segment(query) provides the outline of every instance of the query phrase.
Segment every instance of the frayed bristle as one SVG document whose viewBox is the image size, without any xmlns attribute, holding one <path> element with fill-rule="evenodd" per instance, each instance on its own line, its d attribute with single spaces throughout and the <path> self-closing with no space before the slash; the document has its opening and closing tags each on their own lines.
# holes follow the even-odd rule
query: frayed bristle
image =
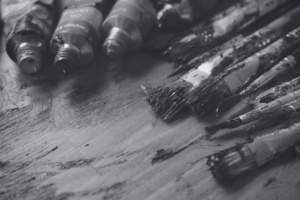
<svg viewBox="0 0 300 200">
<path fill-rule="evenodd" d="M 197 115 L 200 118 L 215 111 L 218 105 L 222 100 L 227 98 L 232 95 L 232 93 L 229 89 L 222 77 L 216 76 L 218 77 L 211 77 L 207 79 L 203 80 L 203 81 L 200 86 L 191 91 L 187 96 L 187 104 L 192 113 Z"/>
<path fill-rule="evenodd" d="M 235 118 L 237 119 L 227 120 L 227 121 L 213 126 L 205 127 L 206 132 L 211 135 L 217 132 L 218 131 L 223 129 L 234 128 L 238 127 L 242 125 L 242 120 L 239 118 Z"/>
<path fill-rule="evenodd" d="M 153 89 L 149 90 L 147 95 L 146 100 L 151 106 L 153 109 L 163 120 L 168 121 L 172 120 L 175 115 L 182 109 L 184 108 L 185 104 L 185 96 L 189 88 L 189 86 L 185 84 L 180 85 L 182 86 L 172 87 L 160 87 Z"/>
<path fill-rule="evenodd" d="M 243 144 L 245 145 L 238 145 L 229 149 L 221 151 L 215 154 L 211 155 L 207 157 L 207 164 L 210 170 L 215 178 L 221 181 L 226 181 L 236 177 L 242 174 L 252 170 L 258 167 L 255 157 L 255 153 L 253 153 L 247 144 Z"/>
<path fill-rule="evenodd" d="M 221 102 L 218 106 L 216 110 L 217 115 L 223 114 L 224 113 L 230 109 L 234 106 L 239 102 L 241 101 L 242 97 L 242 95 L 238 94 L 235 95 L 230 97 Z"/>
</svg>

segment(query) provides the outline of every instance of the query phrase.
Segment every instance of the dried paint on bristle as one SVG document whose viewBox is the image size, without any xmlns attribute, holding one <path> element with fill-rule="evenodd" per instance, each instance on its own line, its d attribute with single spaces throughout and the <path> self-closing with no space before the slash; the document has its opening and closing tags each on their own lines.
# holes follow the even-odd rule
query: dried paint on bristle
<svg viewBox="0 0 300 200">
<path fill-rule="evenodd" d="M 243 145 L 238 145 L 229 149 L 221 151 L 215 154 L 211 155 L 207 157 L 207 164 L 210 170 L 215 178 L 220 181 L 228 181 L 244 173 L 255 169 L 259 167 L 256 161 L 255 155 L 248 146 L 249 145 L 245 144 Z"/>
<path fill-rule="evenodd" d="M 178 112 L 184 108 L 185 104 L 185 96 L 187 92 L 190 87 L 191 86 L 183 83 L 181 83 L 183 84 L 176 87 L 160 87 L 148 90 L 148 94 L 146 97 L 146 101 L 150 104 L 152 108 L 162 119 L 166 121 L 170 121 Z"/>
<path fill-rule="evenodd" d="M 218 77 L 213 77 L 206 79 L 204 79 L 200 86 L 196 88 L 187 94 L 187 98 L 186 101 L 189 108 L 193 114 L 195 114 L 200 118 L 206 115 L 214 112 L 214 111 L 222 100 L 227 98 L 232 95 L 232 93 L 221 76 L 216 76 Z"/>
<path fill-rule="evenodd" d="M 235 128 L 241 126 L 243 122 L 242 121 L 240 118 L 234 118 L 236 119 L 228 120 L 227 121 L 213 126 L 205 127 L 206 132 L 210 134 L 211 135 L 220 130 L 224 129 L 228 129 Z"/>
<path fill-rule="evenodd" d="M 177 43 L 175 44 L 164 53 L 164 56 L 173 61 L 179 63 L 183 63 L 187 62 L 192 59 L 198 55 L 200 55 L 205 52 L 216 46 L 216 41 L 213 40 L 213 35 L 214 31 L 212 27 L 210 26 L 209 26 L 204 28 L 199 31 L 194 31 L 194 32 L 197 36 L 197 37 L 186 43 Z"/>
</svg>

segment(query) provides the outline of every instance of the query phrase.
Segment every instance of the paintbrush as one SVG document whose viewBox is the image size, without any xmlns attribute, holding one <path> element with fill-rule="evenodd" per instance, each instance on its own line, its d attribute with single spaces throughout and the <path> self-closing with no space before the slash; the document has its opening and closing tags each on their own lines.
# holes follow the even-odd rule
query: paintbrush
<svg viewBox="0 0 300 200">
<path fill-rule="evenodd" d="M 282 16 L 276 19 L 267 25 L 256 31 L 247 37 L 239 44 L 227 50 L 223 53 L 208 61 L 199 66 L 199 69 L 204 68 L 211 68 L 211 75 L 216 76 L 226 68 L 243 60 L 253 54 L 257 52 L 276 40 L 281 36 L 291 30 L 295 28 L 300 24 L 299 20 L 300 14 L 300 8 L 299 6 L 294 9 L 290 11 Z"/>
<path fill-rule="evenodd" d="M 200 55 L 199 55 L 191 60 L 187 63 L 182 64 L 177 67 L 175 71 L 171 73 L 167 78 L 172 77 L 179 74 L 187 71 L 193 68 L 195 68 L 197 67 L 205 61 L 206 61 L 213 58 L 217 55 L 221 54 L 226 50 L 234 46 L 242 41 L 244 37 L 240 34 L 228 41 Z"/>
<path fill-rule="evenodd" d="M 250 134 L 256 131 L 264 129 L 280 124 L 293 117 L 296 115 L 298 116 L 299 114 L 300 102 L 299 100 L 294 103 L 280 107 L 277 109 L 269 111 L 265 113 L 256 121 L 248 128 L 247 127 L 248 134 Z"/>
<path fill-rule="evenodd" d="M 261 88 L 271 81 L 275 79 L 277 77 L 282 75 L 286 73 L 294 68 L 299 64 L 300 60 L 300 48 L 298 48 L 298 49 L 288 56 L 286 57 L 280 62 L 273 67 L 268 71 L 263 74 L 249 85 L 248 87 L 237 94 L 230 97 L 226 99 L 220 103 L 217 109 L 217 115 L 221 114 L 225 112 L 231 108 L 244 98 Z"/>
<path fill-rule="evenodd" d="M 198 117 L 202 117 L 207 114 L 211 113 L 219 104 L 222 100 L 227 98 L 239 92 L 250 85 L 255 79 L 268 70 L 281 59 L 298 46 L 300 42 L 300 27 L 298 27 L 281 38 L 271 44 L 267 47 L 255 54 L 249 57 L 243 61 L 227 69 L 219 75 L 215 77 L 210 77 L 202 81 L 200 86 L 196 88 L 187 94 L 186 102 L 192 112 L 193 113 L 198 115 Z"/>
<path fill-rule="evenodd" d="M 195 37 L 186 43 L 177 43 L 166 50 L 164 54 L 168 59 L 180 64 L 186 62 L 187 62 L 196 56 L 201 54 L 213 48 L 222 42 L 231 37 L 239 31 L 248 26 L 254 22 L 259 18 L 289 1 L 290 0 L 266 0 L 258 1 L 246 0 L 242 0 L 237 8 L 221 19 L 217 20 L 195 32 L 194 31 Z"/>
<path fill-rule="evenodd" d="M 171 52 L 172 47 L 177 45 L 181 45 L 181 44 L 190 42 L 193 39 L 197 37 L 197 33 L 205 26 L 209 25 L 216 21 L 221 19 L 228 15 L 228 14 L 232 12 L 242 5 L 241 3 L 238 3 L 226 9 L 219 13 L 216 13 L 208 17 L 204 20 L 196 24 L 192 27 L 186 30 L 182 33 L 180 34 L 170 42 L 169 52 Z M 166 51 L 166 56 L 168 51 Z"/>
<path fill-rule="evenodd" d="M 300 77 L 299 77 L 287 82 L 285 82 L 281 84 L 271 88 L 261 93 L 256 97 L 252 100 L 250 102 L 251 105 L 255 108 L 261 107 L 272 101 L 273 101 L 279 98 L 297 90 L 300 89 Z"/>
<path fill-rule="evenodd" d="M 155 88 L 148 92 L 146 99 L 156 113 L 160 116 L 166 121 L 169 121 L 178 112 L 185 106 L 186 96 L 186 92 L 190 92 L 199 86 L 202 81 L 206 78 L 210 76 L 211 69 L 200 68 L 202 70 L 196 69 L 192 69 L 190 72 L 183 76 L 177 81 L 167 86 Z M 276 25 L 270 25 L 268 29 L 262 28 L 264 30 L 273 30 L 273 32 L 282 32 L 280 27 L 287 27 L 284 23 L 289 23 L 292 27 L 291 22 L 289 17 L 283 16 L 280 20 L 276 20 Z M 265 41 L 266 44 L 261 44 L 264 45 L 269 44 L 271 41 Z"/>
<path fill-rule="evenodd" d="M 149 90 L 146 99 L 153 109 L 163 120 L 168 121 L 172 119 L 180 110 L 186 106 L 187 101 L 193 112 L 197 112 L 201 116 L 213 111 L 217 106 L 221 100 L 233 95 L 237 90 L 243 87 L 245 83 L 250 82 L 267 70 L 280 58 L 284 56 L 289 51 L 293 49 L 296 44 L 300 41 L 300 27 L 286 34 L 286 35 L 261 51 L 229 69 L 220 75 L 215 77 L 206 78 L 210 76 L 210 69 L 204 69 L 200 70 L 194 69 L 182 77 L 177 81 L 166 86 L 152 89 Z"/>
<path fill-rule="evenodd" d="M 212 126 L 206 127 L 205 129 L 207 133 L 211 135 L 218 131 L 222 129 L 235 128 L 239 127 L 239 126 L 253 122 L 261 118 L 266 113 L 279 108 L 285 105 L 294 103 L 300 100 L 300 90 L 298 90 L 294 92 L 286 95 L 286 96 L 281 97 L 263 106 L 255 109 L 251 111 L 233 119 L 228 120 L 225 122 Z"/>
<path fill-rule="evenodd" d="M 173 116 L 183 108 L 185 104 L 186 92 L 190 92 L 195 89 L 197 90 L 202 81 L 207 78 L 211 75 L 211 68 L 205 68 L 201 67 L 197 69 L 192 69 L 190 72 L 183 76 L 177 81 L 168 86 L 155 88 L 148 92 L 146 99 L 156 113 L 162 117 L 166 121 L 170 120 Z M 289 49 L 288 44 L 290 40 L 286 40 L 291 37 L 290 35 L 286 35 L 286 37 L 273 44 L 267 49 L 263 52 L 250 58 L 242 64 L 248 65 L 248 68 L 257 63 L 258 57 L 261 59 L 270 54 L 270 57 L 277 58 L 278 54 L 276 54 L 283 50 L 280 46 L 284 43 L 284 48 Z M 271 23 L 267 28 L 262 28 L 263 32 L 268 32 L 267 30 L 271 31 L 275 34 L 283 32 L 279 29 L 289 26 L 284 24 L 287 23 L 291 26 L 291 16 L 295 16 L 292 14 L 299 13 L 299 9 L 297 9 L 298 12 L 291 12 L 288 14 Z M 271 39 L 269 42 L 266 38 L 263 42 L 261 42 L 262 47 L 267 45 L 271 43 Z M 267 65 L 268 59 L 264 59 L 261 63 L 261 65 Z M 232 96 L 231 91 L 228 90 L 228 94 L 224 97 Z M 243 47 L 246 48 L 249 43 L 245 42 Z M 214 100 L 220 101 L 223 98 L 215 98 Z M 280 49 L 277 53 L 276 49 Z M 246 41 L 250 41 L 247 38 Z M 218 105 L 212 105 L 216 107 Z M 239 41 L 238 37 L 236 40 Z M 292 31 L 291 35 L 294 33 Z M 218 104 L 219 102 L 214 103 Z"/>
<path fill-rule="evenodd" d="M 207 164 L 210 170 L 215 178 L 220 181 L 224 181 L 229 180 L 243 174 L 256 169 L 277 157 L 288 150 L 291 147 L 296 144 L 300 141 L 300 122 L 292 124 L 288 127 L 283 129 L 277 130 L 271 133 L 257 138 L 251 143 L 247 143 L 241 144 L 231 148 L 219 152 L 214 154 L 207 157 Z"/>
<path fill-rule="evenodd" d="M 210 74 L 211 76 L 215 76 L 222 72 L 225 68 L 229 66 L 237 63 L 243 60 L 254 53 L 262 49 L 268 45 L 273 42 L 285 33 L 296 27 L 300 24 L 299 20 L 297 20 L 300 16 L 300 7 L 293 10 L 278 18 L 264 27 L 263 27 L 246 37 L 241 41 L 239 40 L 223 44 L 223 45 L 205 53 L 204 54 L 193 59 L 187 64 L 183 64 L 182 66 L 194 66 L 200 63 L 201 64 L 198 68 L 198 70 L 203 71 L 211 71 Z M 217 54 L 214 53 L 218 53 L 220 54 L 211 59 L 203 63 L 202 62 L 206 59 Z M 285 12 L 287 8 L 281 10 L 281 12 Z M 181 67 L 177 70 L 182 70 Z M 299 23 L 295 23 L 295 19 L 297 22 Z M 224 51 L 222 53 L 219 51 Z"/>
<path fill-rule="evenodd" d="M 171 43 L 169 48 L 165 51 L 163 55 L 170 61 L 174 61 L 173 58 L 178 59 L 176 57 L 171 55 L 173 55 L 180 54 L 181 50 L 181 48 L 183 48 L 188 45 L 192 42 L 196 39 L 198 38 L 201 32 L 205 32 L 201 29 L 204 29 L 204 27 L 208 27 L 212 26 L 212 24 L 230 15 L 234 11 L 238 9 L 241 9 L 245 3 L 246 1 L 248 5 L 252 1 L 248 0 L 243 0 L 243 1 L 234 5 L 230 8 L 223 11 L 221 13 L 208 18 L 208 20 L 206 20 L 197 24 L 187 31 L 180 35 L 182 36 L 177 39 L 176 39 Z"/>
<path fill-rule="evenodd" d="M 191 60 L 187 63 L 181 64 L 169 77 L 176 75 L 182 72 L 196 67 L 200 70 L 207 67 L 211 68 L 211 76 L 215 76 L 222 72 L 225 68 L 242 60 L 265 47 L 285 33 L 296 27 L 300 24 L 299 20 L 295 20 L 300 17 L 300 7 L 294 7 L 300 4 L 297 2 L 292 2 L 286 6 L 267 16 L 263 19 L 251 26 L 251 32 L 251 34 L 249 30 L 245 30 L 244 33 L 238 35 L 232 39 L 202 54 L 197 56 Z M 253 34 L 252 30 L 257 30 Z"/>
</svg>

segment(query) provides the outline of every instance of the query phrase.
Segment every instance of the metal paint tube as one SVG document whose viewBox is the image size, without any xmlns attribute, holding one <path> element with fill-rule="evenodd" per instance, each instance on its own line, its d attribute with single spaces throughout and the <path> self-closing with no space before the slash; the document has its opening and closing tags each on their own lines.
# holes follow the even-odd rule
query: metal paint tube
<svg viewBox="0 0 300 200">
<path fill-rule="evenodd" d="M 101 27 L 103 20 L 102 10 L 104 9 L 104 0 L 66 0 L 63 5 L 64 10 L 60 20 L 51 40 L 50 46 L 52 54 L 55 56 L 54 64 L 57 69 L 65 74 L 68 74 L 73 72 L 79 68 L 85 68 L 91 63 L 94 57 L 96 49 L 101 39 Z"/>
<path fill-rule="evenodd" d="M 160 27 L 164 27 L 173 28 L 177 26 L 184 25 L 190 26 L 197 21 L 216 6 L 219 0 L 209 0 L 211 1 L 203 0 L 182 0 L 181 2 L 173 4 L 166 4 L 164 7 L 157 15 L 158 26 Z"/>
<path fill-rule="evenodd" d="M 118 0 L 114 6 L 112 10 L 103 24 L 103 31 L 106 37 L 108 36 L 103 45 L 104 51 L 110 58 L 115 59 L 121 58 L 126 53 L 135 51 L 139 49 L 153 24 L 155 20 L 155 10 L 153 4 L 148 0 Z"/>
<path fill-rule="evenodd" d="M 23 72 L 29 74 L 37 72 L 41 67 L 44 60 L 48 58 L 49 53 L 48 48 L 48 42 L 50 41 L 54 28 L 53 0 L 44 0 L 34 1 L 23 1 L 16 4 L 9 4 L 5 11 L 10 13 L 4 13 L 3 18 L 5 24 L 4 31 L 6 35 L 6 50 L 10 58 L 15 62 L 16 62 Z"/>
</svg>

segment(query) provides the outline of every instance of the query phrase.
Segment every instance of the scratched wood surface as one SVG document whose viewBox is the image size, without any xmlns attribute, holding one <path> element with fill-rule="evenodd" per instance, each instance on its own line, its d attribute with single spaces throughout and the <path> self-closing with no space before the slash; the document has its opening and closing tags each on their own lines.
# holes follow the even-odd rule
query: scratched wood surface
<svg viewBox="0 0 300 200">
<path fill-rule="evenodd" d="M 245 140 L 246 136 L 240 131 L 224 136 L 220 135 L 211 141 L 203 139 L 205 125 L 211 123 L 213 118 L 200 122 L 196 118 L 183 116 L 183 120 L 168 124 L 157 118 L 145 101 L 143 92 L 139 86 L 156 86 L 165 82 L 165 78 L 171 72 L 173 65 L 166 62 L 158 55 L 139 52 L 119 61 L 109 61 L 99 52 L 93 65 L 68 77 L 57 74 L 50 63 L 45 65 L 39 74 L 32 76 L 25 76 L 20 73 L 17 67 L 7 56 L 2 41 L 0 56 L 0 110 L 0 200 L 21 199 L 54 200 L 77 199 L 125 199 L 130 200 L 153 199 L 220 199 L 224 200 L 245 199 L 299 199 L 300 189 L 300 177 L 299 173 L 300 161 L 292 150 L 258 170 L 236 179 L 224 185 L 217 184 L 206 166 L 204 157 L 215 152 Z"/>
</svg>

